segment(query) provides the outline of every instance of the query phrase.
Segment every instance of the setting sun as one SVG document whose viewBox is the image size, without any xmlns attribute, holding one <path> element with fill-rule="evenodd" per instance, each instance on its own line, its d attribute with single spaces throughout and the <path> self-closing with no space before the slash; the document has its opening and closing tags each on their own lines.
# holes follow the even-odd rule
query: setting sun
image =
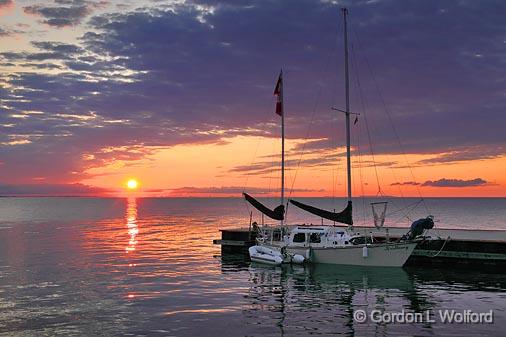
<svg viewBox="0 0 506 337">
<path fill-rule="evenodd" d="M 129 179 L 131 180 L 128 180 L 127 185 L 128 189 L 133 190 L 137 189 L 138 185 L 138 184 L 137 180 L 133 179 Z"/>
</svg>

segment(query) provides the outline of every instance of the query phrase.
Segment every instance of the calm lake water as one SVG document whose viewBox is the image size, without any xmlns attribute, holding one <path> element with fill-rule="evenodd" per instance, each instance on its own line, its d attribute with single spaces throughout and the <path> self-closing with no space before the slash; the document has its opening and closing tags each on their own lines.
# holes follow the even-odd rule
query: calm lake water
<svg viewBox="0 0 506 337">
<path fill-rule="evenodd" d="M 239 257 L 221 257 L 220 248 L 212 244 L 212 239 L 219 238 L 218 229 L 248 225 L 249 210 L 241 199 L 111 199 L 77 198 L 0 198 L 0 335 L 77 335 L 100 336 L 128 335 L 191 336 L 372 336 L 503 336 L 506 328 L 506 276 L 504 271 L 450 270 L 419 268 L 400 269 L 336 267 L 265 267 L 252 264 Z M 506 199 L 429 199 L 407 215 L 412 219 L 427 215 L 427 210 L 436 216 L 440 228 L 506 229 Z M 356 322 L 353 317 L 355 310 L 429 314 L 430 319 L 415 323 Z M 440 321 L 440 311 L 448 309 L 461 313 L 468 309 L 476 313 L 493 311 L 494 324 L 445 324 Z M 400 209 L 409 210 L 416 200 L 391 200 L 389 225 L 408 227 L 409 221 Z M 320 223 L 319 219 L 289 208 L 289 221 Z M 368 202 L 356 199 L 357 224 L 369 217 Z M 329 208 L 344 206 L 344 200 L 304 200 Z"/>
</svg>

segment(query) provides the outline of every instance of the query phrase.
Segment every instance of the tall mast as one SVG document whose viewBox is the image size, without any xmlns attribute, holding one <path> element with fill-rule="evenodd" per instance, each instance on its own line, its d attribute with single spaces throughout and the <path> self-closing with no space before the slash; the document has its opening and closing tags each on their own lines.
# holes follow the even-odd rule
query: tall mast
<svg viewBox="0 0 506 337">
<path fill-rule="evenodd" d="M 351 168 L 351 164 L 350 131 L 350 109 L 349 86 L 349 77 L 348 54 L 348 42 L 347 19 L 347 15 L 348 13 L 347 8 L 342 8 L 342 12 L 344 21 L 344 47 L 345 53 L 344 57 L 345 65 L 345 77 L 346 107 L 345 111 L 346 119 L 346 138 L 347 160 L 347 182 L 348 202 L 351 202 L 352 198 Z"/>
<path fill-rule="evenodd" d="M 284 177 L 285 163 L 284 142 L 285 144 L 284 123 L 283 88 L 282 68 L 281 70 L 274 91 L 274 95 L 277 96 L 276 108 L 275 112 L 281 117 L 281 131 L 282 145 L 281 168 L 281 204 L 284 208 Z M 284 221 L 280 219 L 280 227 L 282 227 Z M 283 216 L 284 219 L 284 213 Z"/>
<path fill-rule="evenodd" d="M 285 172 L 285 140 L 284 123 L 285 115 L 284 111 L 283 88 L 283 84 L 281 84 L 280 91 L 280 98 L 282 106 L 281 109 L 281 125 L 282 147 L 281 169 L 281 205 L 284 205 L 284 194 Z M 282 219 L 281 221 L 281 225 L 282 227 L 284 221 Z M 282 69 L 280 75 L 282 82 Z"/>
</svg>

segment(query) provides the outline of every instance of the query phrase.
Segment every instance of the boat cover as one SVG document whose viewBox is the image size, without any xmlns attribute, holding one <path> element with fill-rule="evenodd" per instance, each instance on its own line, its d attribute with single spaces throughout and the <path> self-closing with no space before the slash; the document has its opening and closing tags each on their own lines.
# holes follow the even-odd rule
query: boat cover
<svg viewBox="0 0 506 337">
<path fill-rule="evenodd" d="M 275 220 L 283 220 L 284 218 L 284 205 L 280 205 L 275 208 L 272 210 L 267 207 L 251 196 L 246 193 L 243 193 L 244 196 L 246 200 L 258 210 L 267 216 Z"/>
<path fill-rule="evenodd" d="M 290 203 L 308 212 L 329 220 L 346 224 L 351 225 L 353 224 L 352 213 L 352 202 L 348 201 L 346 208 L 342 211 L 338 213 L 332 212 L 314 207 L 309 205 L 304 204 L 300 202 L 290 199 Z"/>
<path fill-rule="evenodd" d="M 416 220 L 411 225 L 410 235 L 410 239 L 412 239 L 419 235 L 423 234 L 424 230 L 433 229 L 434 225 L 433 217 L 429 216 L 428 217 Z"/>
</svg>

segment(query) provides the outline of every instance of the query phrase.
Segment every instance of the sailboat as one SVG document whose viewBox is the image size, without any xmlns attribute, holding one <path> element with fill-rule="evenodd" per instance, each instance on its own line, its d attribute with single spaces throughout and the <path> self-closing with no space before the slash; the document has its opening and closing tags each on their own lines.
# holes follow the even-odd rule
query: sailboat
<svg viewBox="0 0 506 337">
<path fill-rule="evenodd" d="M 309 205 L 290 199 L 290 203 L 312 214 L 318 215 L 322 218 L 348 225 L 347 229 L 333 225 L 309 226 L 295 226 L 289 230 L 284 223 L 284 121 L 282 87 L 282 73 L 280 76 L 274 92 L 278 97 L 276 112 L 282 116 L 282 174 L 281 205 L 271 210 L 250 196 L 245 193 L 245 199 L 264 214 L 273 219 L 280 221 L 280 234 L 275 241 L 272 229 L 269 235 L 260 235 L 256 246 L 250 247 L 249 251 L 251 261 L 276 265 L 284 263 L 317 263 L 343 265 L 392 267 L 399 267 L 403 266 L 419 242 L 412 236 L 405 236 L 403 240 L 392 242 L 375 243 L 354 232 L 353 227 L 353 202 L 352 204 L 350 121 L 351 116 L 350 105 L 348 50 L 347 9 L 343 7 L 342 12 L 344 23 L 344 56 L 346 103 L 345 110 L 338 110 L 345 114 L 346 123 L 347 193 L 347 206 L 340 212 L 332 212 Z"/>
</svg>

